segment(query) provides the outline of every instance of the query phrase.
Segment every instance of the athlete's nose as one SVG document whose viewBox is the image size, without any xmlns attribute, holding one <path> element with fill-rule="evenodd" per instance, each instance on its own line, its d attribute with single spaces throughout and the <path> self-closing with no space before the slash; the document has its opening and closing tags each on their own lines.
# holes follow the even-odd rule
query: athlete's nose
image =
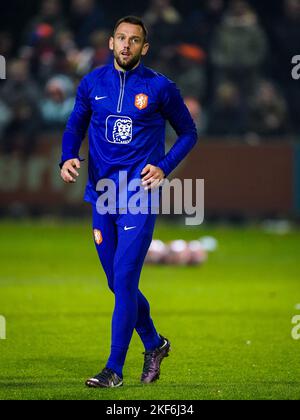
<svg viewBox="0 0 300 420">
<path fill-rule="evenodd" d="M 130 40 L 129 39 L 125 39 L 124 42 L 123 47 L 125 48 L 123 49 L 129 50 L 130 46 Z"/>
</svg>

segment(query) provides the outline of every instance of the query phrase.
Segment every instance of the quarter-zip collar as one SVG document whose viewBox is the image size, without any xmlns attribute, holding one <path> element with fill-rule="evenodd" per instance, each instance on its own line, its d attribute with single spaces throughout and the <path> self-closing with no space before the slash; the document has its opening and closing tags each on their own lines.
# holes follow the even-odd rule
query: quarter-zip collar
<svg viewBox="0 0 300 420">
<path fill-rule="evenodd" d="M 120 86 L 120 88 L 117 106 L 117 112 L 119 115 L 122 111 L 126 85 L 128 81 L 131 77 L 140 75 L 142 73 L 144 66 L 140 63 L 135 69 L 127 71 L 117 70 L 115 67 L 114 63 L 112 63 L 112 70 L 114 75 L 118 78 Z"/>
<path fill-rule="evenodd" d="M 144 67 L 144 66 L 140 61 L 140 64 L 135 68 L 131 70 L 125 71 L 116 69 L 114 63 L 114 61 L 111 65 L 111 68 L 114 74 L 119 78 L 119 75 L 117 75 L 121 73 L 125 74 L 125 77 L 127 81 L 131 76 L 136 75 L 142 74 Z"/>
<path fill-rule="evenodd" d="M 125 92 L 126 78 L 126 72 L 120 71 L 118 71 L 120 79 L 120 90 L 118 102 L 117 108 L 117 112 L 120 113 L 121 113 L 122 109 L 124 96 Z"/>
</svg>

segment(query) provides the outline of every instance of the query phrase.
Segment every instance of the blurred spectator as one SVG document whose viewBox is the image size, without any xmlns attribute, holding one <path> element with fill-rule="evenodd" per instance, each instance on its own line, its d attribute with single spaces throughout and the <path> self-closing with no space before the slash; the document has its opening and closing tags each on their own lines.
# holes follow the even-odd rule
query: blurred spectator
<svg viewBox="0 0 300 420">
<path fill-rule="evenodd" d="M 36 26 L 31 34 L 31 38 L 30 45 L 24 46 L 21 51 L 21 57 L 29 61 L 30 65 L 30 69 L 32 74 L 36 79 L 42 83 L 52 74 L 55 68 L 55 52 L 56 48 L 55 43 L 55 29 L 50 24 L 46 23 L 41 23 Z"/>
<path fill-rule="evenodd" d="M 109 33 L 104 30 L 99 30 L 92 33 L 90 38 L 90 42 L 91 46 L 80 50 L 79 49 L 75 49 L 68 54 L 68 59 L 73 69 L 74 73 L 83 76 L 95 68 L 100 67 L 107 64 L 111 58 L 111 54 L 108 48 Z"/>
<path fill-rule="evenodd" d="M 75 35 L 75 40 L 78 47 L 81 48 L 88 46 L 90 37 L 93 32 L 98 29 L 102 29 L 106 27 L 107 23 L 105 20 L 103 9 L 95 0 L 71 0 L 71 6 L 69 20 L 69 26 L 72 31 Z"/>
<path fill-rule="evenodd" d="M 91 36 L 91 44 L 93 52 L 93 54 L 90 69 L 91 69 L 102 66 L 107 64 L 110 59 L 111 55 L 111 53 L 108 47 L 109 36 L 110 36 L 109 32 L 105 30 L 97 31 L 95 31 Z"/>
<path fill-rule="evenodd" d="M 143 18 L 148 28 L 151 41 L 151 46 L 149 58 L 154 58 L 163 46 L 174 45 L 174 40 L 178 39 L 178 35 L 181 31 L 182 18 L 180 14 L 172 4 L 172 0 L 151 0 L 150 5 Z"/>
<path fill-rule="evenodd" d="M 291 78 L 292 56 L 300 54 L 300 0 L 281 0 L 272 3 L 272 14 L 267 4 L 242 0 L 213 0 L 189 1 L 180 13 L 175 6 L 180 3 L 170 0 L 149 0 L 144 11 L 144 17 L 150 32 L 150 52 L 145 58 L 145 64 L 163 73 L 177 83 L 192 112 L 201 134 L 205 129 L 212 136 L 229 136 L 242 135 L 249 132 L 255 136 L 271 136 L 284 135 L 291 129 L 300 132 L 300 83 Z M 112 57 L 107 45 L 112 23 L 106 19 L 109 12 L 115 21 L 128 6 L 117 1 L 103 9 L 104 2 L 97 0 L 40 0 L 38 13 L 25 26 L 26 30 L 19 35 L 17 31 L 18 20 L 14 21 L 10 32 L 0 31 L 0 54 L 6 58 L 9 65 L 6 80 L 0 82 L 0 137 L 2 132 L 2 148 L 9 152 L 17 145 L 19 133 L 26 134 L 21 148 L 25 153 L 34 149 L 36 134 L 41 127 L 43 113 L 43 128 L 62 128 L 74 101 L 74 82 L 94 68 L 107 64 Z M 262 28 L 255 13 L 249 5 L 254 3 L 259 12 Z M 259 83 L 263 78 L 277 81 L 278 89 L 268 82 Z M 272 49 L 268 50 L 265 31 L 266 29 Z M 23 46 L 17 41 L 23 38 Z M 11 28 L 9 21 L 4 27 Z M 138 1 L 130 3 L 136 6 Z"/>
<path fill-rule="evenodd" d="M 276 47 L 274 51 L 275 58 L 274 63 L 277 71 L 277 75 L 285 82 L 287 78 L 290 80 L 290 67 L 291 59 L 294 55 L 298 55 L 300 50 L 300 0 L 284 0 L 284 16 L 280 17 L 275 24 L 272 25 L 272 34 Z"/>
<path fill-rule="evenodd" d="M 0 32 L 0 55 L 4 56 L 7 59 L 5 60 L 9 60 L 12 56 L 13 52 L 12 53 L 13 45 L 13 40 L 11 36 L 8 32 Z"/>
<path fill-rule="evenodd" d="M 255 93 L 254 97 L 250 103 L 249 122 L 249 129 L 251 133 L 264 137 L 273 137 L 285 135 L 287 134 L 288 127 L 287 118 L 287 109 L 285 101 L 273 84 L 267 81 L 262 81 Z"/>
<path fill-rule="evenodd" d="M 0 141 L 1 141 L 3 133 L 6 127 L 7 127 L 11 120 L 12 116 L 12 114 L 9 108 L 4 102 L 0 100 Z"/>
<path fill-rule="evenodd" d="M 274 27 L 274 31 L 276 39 L 277 46 L 279 50 L 278 53 L 282 60 L 286 58 L 288 62 L 290 62 L 290 58 L 299 53 L 300 45 L 300 0 L 284 0 L 284 16 L 280 18 L 276 25 Z M 285 62 L 279 64 L 285 65 Z"/>
<path fill-rule="evenodd" d="M 196 43 L 200 45 L 204 48 L 206 52 L 209 52 L 212 38 L 216 27 L 219 26 L 225 7 L 224 0 L 205 0 L 204 6 L 196 8 L 189 14 L 185 22 L 183 29 L 183 35 L 186 41 L 192 43 Z"/>
<path fill-rule="evenodd" d="M 176 9 L 172 4 L 172 0 L 151 0 L 149 9 L 145 12 L 144 19 L 147 24 L 148 25 L 152 26 L 158 23 L 162 23 L 163 22 L 168 25 L 178 24 L 181 20 L 181 17 L 179 13 Z"/>
<path fill-rule="evenodd" d="M 198 135 L 202 135 L 204 131 L 206 124 L 206 117 L 203 109 L 197 97 L 191 96 L 189 96 L 184 98 L 185 103 L 190 112 L 193 119 L 196 125 Z"/>
<path fill-rule="evenodd" d="M 25 45 L 31 46 L 35 44 L 38 29 L 41 25 L 45 24 L 53 28 L 54 33 L 61 30 L 65 27 L 65 24 L 62 11 L 61 2 L 60 0 L 44 0 L 41 2 L 39 14 L 32 19 L 27 26 L 25 32 Z"/>
<path fill-rule="evenodd" d="M 72 59 L 74 55 L 78 54 L 78 50 L 76 46 L 72 32 L 68 30 L 62 30 L 56 34 L 55 39 L 54 61 L 52 70 L 48 76 L 47 80 L 54 74 L 65 74 L 71 76 L 76 72 L 76 68 L 73 64 Z"/>
<path fill-rule="evenodd" d="M 9 110 L 8 117 L 9 121 L 4 130 L 2 144 L 2 148 L 5 153 L 9 153 L 13 152 L 20 139 L 22 142 L 22 151 L 24 156 L 28 156 L 35 148 L 37 134 L 40 127 L 40 116 L 38 104 L 39 94 L 38 88 L 34 81 L 30 78 L 28 66 L 25 60 L 15 59 L 9 63 L 8 70 L 8 77 L 3 86 L 1 93 L 1 97 Z"/>
<path fill-rule="evenodd" d="M 292 57 L 300 54 L 300 0 L 284 0 L 284 15 L 279 18 L 275 25 L 272 26 L 273 30 L 273 40 L 274 44 L 273 53 L 273 67 L 275 70 L 275 75 L 282 84 L 285 92 L 286 99 L 289 105 L 290 111 L 290 118 L 294 128 L 300 131 L 300 121 L 299 117 L 300 101 L 300 88 L 299 83 L 294 81 L 291 76 L 291 63 Z"/>
<path fill-rule="evenodd" d="M 169 78 L 176 82 L 182 92 L 183 96 L 196 96 L 201 102 L 205 94 L 206 82 L 206 70 L 205 66 L 206 62 L 206 54 L 199 46 L 191 44 L 180 44 L 177 46 L 162 48 L 154 64 L 154 68 L 158 71 L 164 74 Z"/>
<path fill-rule="evenodd" d="M 212 105 L 208 114 L 207 129 L 207 135 L 216 137 L 221 136 L 231 137 L 244 135 L 246 131 L 246 120 L 247 112 L 239 91 L 238 87 L 231 82 L 223 82 L 217 89 L 215 102 Z"/>
<path fill-rule="evenodd" d="M 60 73 L 72 75 L 73 70 L 71 59 L 70 59 L 77 50 L 77 49 L 72 32 L 67 29 L 61 29 L 55 32 L 53 27 L 47 24 L 41 24 L 36 29 L 36 34 L 34 44 L 30 47 L 24 47 L 20 55 L 30 61 L 31 68 L 31 72 L 40 83 L 42 85 L 54 75 Z"/>
<path fill-rule="evenodd" d="M 48 81 L 45 90 L 45 97 L 42 99 L 41 104 L 42 117 L 45 128 L 57 130 L 62 129 L 65 125 L 73 109 L 75 101 L 74 92 L 74 86 L 72 81 L 68 77 L 61 75 L 57 75 Z"/>
<path fill-rule="evenodd" d="M 177 75 L 174 74 L 174 79 L 181 89 L 184 96 L 196 96 L 198 99 L 203 100 L 205 92 L 206 82 L 205 63 L 206 59 L 206 54 L 200 47 L 190 44 L 180 44 L 177 49 L 177 64 L 175 67 Z"/>
<path fill-rule="evenodd" d="M 3 83 L 1 91 L 1 97 L 9 106 L 14 103 L 18 101 L 21 97 L 25 98 L 32 102 L 37 102 L 39 95 L 39 90 L 37 85 L 30 76 L 28 63 L 24 60 L 20 59 L 14 59 L 8 63 L 8 69 L 7 80 Z"/>
<path fill-rule="evenodd" d="M 267 46 L 265 34 L 259 24 L 256 15 L 245 0 L 231 0 L 228 12 L 225 15 L 222 24 L 216 32 L 211 51 L 212 62 L 216 69 L 216 83 L 226 80 L 233 81 L 238 84 L 243 93 L 248 94 L 252 92 L 261 73 L 262 65 L 267 53 Z"/>
<path fill-rule="evenodd" d="M 206 116 L 202 107 L 202 106 L 197 97 L 191 95 L 184 98 L 184 101 L 191 114 L 192 117 L 196 125 L 198 135 L 202 135 L 204 133 L 206 124 Z M 168 122 L 166 128 L 166 150 L 169 151 L 173 145 L 177 138 L 177 135 L 174 130 Z"/>
</svg>

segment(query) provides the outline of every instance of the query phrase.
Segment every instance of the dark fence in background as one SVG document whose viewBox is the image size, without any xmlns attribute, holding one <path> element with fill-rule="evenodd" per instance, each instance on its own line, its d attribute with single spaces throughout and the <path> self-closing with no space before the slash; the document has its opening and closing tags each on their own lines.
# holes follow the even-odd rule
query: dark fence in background
<svg viewBox="0 0 300 420">
<path fill-rule="evenodd" d="M 237 141 L 215 141 L 202 139 L 190 155 L 172 176 L 181 179 L 205 179 L 205 209 L 206 217 L 297 217 L 300 213 L 300 147 L 291 141 L 275 141 L 266 144 L 252 145 L 242 144 Z M 60 135 L 44 135 L 39 140 L 36 152 L 25 160 L 17 154 L 9 156 L 0 155 L 0 211 L 2 215 L 20 215 L 45 213 L 49 214 L 81 215 L 89 212 L 89 206 L 83 202 L 83 194 L 87 176 L 87 161 L 82 165 L 81 176 L 76 184 L 67 186 L 61 180 L 59 174 L 60 143 L 61 139 Z M 81 154 L 87 158 L 86 144 Z"/>
<path fill-rule="evenodd" d="M 205 209 L 207 215 L 224 216 L 265 217 L 285 217 L 296 216 L 299 212 L 299 185 L 297 185 L 297 171 L 299 172 L 300 162 L 298 148 L 291 142 L 275 142 L 253 146 L 236 142 L 205 142 L 197 148 L 187 161 L 185 167 L 176 175 L 186 178 L 203 178 L 205 182 Z"/>
</svg>

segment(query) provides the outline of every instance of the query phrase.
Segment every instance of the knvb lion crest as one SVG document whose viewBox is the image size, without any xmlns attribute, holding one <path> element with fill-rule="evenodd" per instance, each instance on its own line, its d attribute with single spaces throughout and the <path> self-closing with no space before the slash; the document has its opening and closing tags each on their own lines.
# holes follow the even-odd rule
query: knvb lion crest
<svg viewBox="0 0 300 420">
<path fill-rule="evenodd" d="M 147 108 L 148 104 L 148 96 L 144 94 L 141 93 L 141 94 L 136 95 L 135 100 L 135 105 L 139 110 L 143 110 L 143 109 Z"/>
</svg>

